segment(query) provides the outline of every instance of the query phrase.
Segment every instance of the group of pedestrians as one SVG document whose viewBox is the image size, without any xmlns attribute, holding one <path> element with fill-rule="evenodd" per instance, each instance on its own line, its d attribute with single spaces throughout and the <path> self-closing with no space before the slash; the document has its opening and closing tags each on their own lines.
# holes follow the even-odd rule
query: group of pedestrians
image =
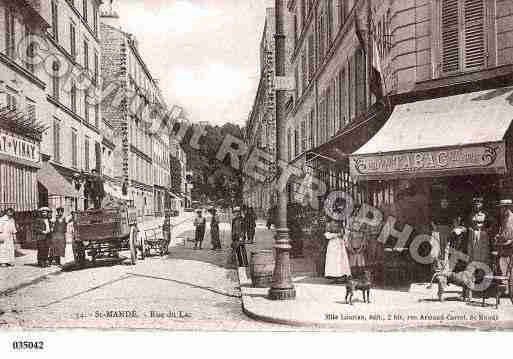
<svg viewBox="0 0 513 359">
<path fill-rule="evenodd" d="M 203 211 L 199 209 L 195 211 L 197 215 L 195 218 L 193 223 L 195 228 L 195 244 L 194 249 L 202 250 L 203 241 L 205 236 L 206 228 L 206 219 L 203 215 Z M 211 238 L 212 250 L 218 250 L 222 249 L 220 238 L 219 225 L 220 221 L 217 212 L 216 208 L 212 208 L 208 211 L 211 213 L 210 232 Z"/>
<path fill-rule="evenodd" d="M 47 267 L 53 264 L 60 266 L 66 255 L 66 236 L 68 224 L 72 221 L 72 216 L 68 217 L 64 217 L 64 209 L 60 207 L 56 209 L 56 216 L 52 220 L 52 212 L 48 207 L 44 207 L 39 210 L 39 215 L 34 224 L 34 232 L 36 236 L 37 246 L 37 264 L 41 267 Z"/>
</svg>

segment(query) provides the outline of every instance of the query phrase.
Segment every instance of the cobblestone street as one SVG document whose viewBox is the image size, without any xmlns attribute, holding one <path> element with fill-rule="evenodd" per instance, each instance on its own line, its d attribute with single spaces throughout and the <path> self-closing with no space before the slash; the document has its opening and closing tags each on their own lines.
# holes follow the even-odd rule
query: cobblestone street
<svg viewBox="0 0 513 359">
<path fill-rule="evenodd" d="M 54 328 L 58 327 L 133 328 L 148 328 L 208 330 L 252 330 L 256 329 L 279 330 L 290 330 L 290 327 L 268 324 L 251 320 L 242 313 L 240 296 L 236 272 L 224 268 L 229 245 L 229 234 L 227 225 L 221 225 L 223 250 L 218 252 L 210 250 L 208 227 L 203 251 L 193 250 L 190 243 L 173 247 L 168 258 L 150 257 L 134 266 L 105 261 L 93 268 L 58 273 L 34 284 L 0 297 L 0 306 L 6 313 L 0 317 L 0 326 L 6 328 Z M 192 237 L 192 223 L 188 222 L 179 227 L 177 236 Z"/>
</svg>

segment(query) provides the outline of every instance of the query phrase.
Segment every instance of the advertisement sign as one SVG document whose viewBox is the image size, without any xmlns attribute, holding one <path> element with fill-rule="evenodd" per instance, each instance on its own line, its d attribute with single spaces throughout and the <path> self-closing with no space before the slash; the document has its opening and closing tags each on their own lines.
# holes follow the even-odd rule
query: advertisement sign
<svg viewBox="0 0 513 359">
<path fill-rule="evenodd" d="M 40 153 L 39 144 L 33 142 L 18 135 L 2 130 L 0 130 L 0 155 L 6 155 L 13 158 L 30 162 L 37 163 L 40 161 Z"/>
<path fill-rule="evenodd" d="M 427 174 L 434 175 L 448 175 L 460 172 L 474 171 L 480 173 L 492 172 L 497 173 L 502 173 L 506 171 L 505 154 L 505 142 L 487 144 L 453 148 L 447 148 L 432 150 L 423 150 L 407 152 L 378 154 L 355 156 L 350 157 L 350 167 L 351 175 L 359 178 L 378 179 L 385 177 L 396 177 Z"/>
</svg>

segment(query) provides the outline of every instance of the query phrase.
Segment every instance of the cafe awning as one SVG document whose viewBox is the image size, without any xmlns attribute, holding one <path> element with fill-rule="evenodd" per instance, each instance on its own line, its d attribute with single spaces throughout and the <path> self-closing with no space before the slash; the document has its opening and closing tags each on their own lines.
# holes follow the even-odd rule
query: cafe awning
<svg viewBox="0 0 513 359">
<path fill-rule="evenodd" d="M 48 192 L 48 197 L 65 197 L 76 198 L 80 197 L 79 192 L 57 171 L 53 165 L 48 162 L 44 162 L 41 168 L 37 173 L 38 182 L 46 188 Z"/>
<path fill-rule="evenodd" d="M 350 175 L 362 180 L 373 180 L 412 177 L 424 177 L 458 175 L 478 173 L 506 173 L 506 161 L 504 137 L 513 119 L 513 86 L 498 89 L 475 92 L 416 102 L 396 106 L 391 116 L 376 135 L 350 156 Z"/>
</svg>

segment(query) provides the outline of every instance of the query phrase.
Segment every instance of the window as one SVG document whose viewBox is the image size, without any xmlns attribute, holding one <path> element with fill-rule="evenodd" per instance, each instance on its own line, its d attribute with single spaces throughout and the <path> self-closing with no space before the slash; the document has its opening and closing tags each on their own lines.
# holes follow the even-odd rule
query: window
<svg viewBox="0 0 513 359">
<path fill-rule="evenodd" d="M 35 51 L 34 50 L 35 44 L 31 42 L 26 50 L 26 54 L 25 65 L 28 71 L 29 71 L 34 74 L 34 66 L 33 59 L 35 55 Z M 32 35 L 32 31 L 28 25 L 26 25 L 25 28 L 25 35 L 27 38 Z"/>
<path fill-rule="evenodd" d="M 57 1 L 53 0 L 51 2 L 51 11 L 52 31 L 52 35 L 55 41 L 59 42 L 58 31 L 58 12 Z"/>
<path fill-rule="evenodd" d="M 71 103 L 71 107 L 72 111 L 76 113 L 77 111 L 77 89 L 75 84 L 73 83 L 71 87 L 70 96 Z"/>
<path fill-rule="evenodd" d="M 16 110 L 18 107 L 17 93 L 7 93 L 6 96 L 7 104 L 7 108 L 10 110 Z"/>
<path fill-rule="evenodd" d="M 87 123 L 89 123 L 89 94 L 87 90 L 85 91 L 84 92 L 84 118 Z"/>
<path fill-rule="evenodd" d="M 297 127 L 294 131 L 294 153 L 296 158 L 298 156 L 300 152 L 299 143 L 299 131 Z"/>
<path fill-rule="evenodd" d="M 93 1 L 93 29 L 96 36 L 98 36 L 98 8 L 97 4 Z"/>
<path fill-rule="evenodd" d="M 72 23 L 70 23 L 70 53 L 73 59 L 76 60 L 76 29 L 74 24 Z"/>
<path fill-rule="evenodd" d="M 87 24 L 88 20 L 88 0 L 83 0 L 83 17 Z"/>
<path fill-rule="evenodd" d="M 319 18 L 317 31 L 318 37 L 318 63 L 321 64 L 323 59 L 324 59 L 325 53 L 325 22 L 324 15 L 322 12 Z"/>
<path fill-rule="evenodd" d="M 61 154 L 60 147 L 61 141 L 60 137 L 61 127 L 60 120 L 56 119 L 55 118 L 53 126 L 54 152 L 54 156 L 53 160 L 57 162 L 61 162 Z"/>
<path fill-rule="evenodd" d="M 93 80 L 95 85 L 98 85 L 99 69 L 99 59 L 98 54 L 95 50 L 94 57 L 94 75 Z"/>
<path fill-rule="evenodd" d="M 309 114 L 309 144 L 310 148 L 314 148 L 315 146 L 315 112 L 314 108 L 312 108 Z"/>
<path fill-rule="evenodd" d="M 301 73 L 302 85 L 303 93 L 304 93 L 307 87 L 308 83 L 308 72 L 307 55 L 306 50 L 305 48 L 301 57 L 301 63 L 302 75 Z"/>
<path fill-rule="evenodd" d="M 85 171 L 89 171 L 90 167 L 90 161 L 89 144 L 90 140 L 88 136 L 85 136 L 84 147 L 84 161 Z"/>
<path fill-rule="evenodd" d="M 332 43 L 333 39 L 333 0 L 328 0 L 326 1 L 327 11 L 327 40 L 329 46 Z"/>
<path fill-rule="evenodd" d="M 297 65 L 294 71 L 294 78 L 295 86 L 294 90 L 295 94 L 295 100 L 297 101 L 299 97 L 300 93 L 299 92 L 299 71 Z"/>
<path fill-rule="evenodd" d="M 363 49 L 358 49 L 355 54 L 356 80 L 356 115 L 360 115 L 365 111 L 367 99 L 366 98 L 366 63 L 365 54 Z"/>
<path fill-rule="evenodd" d="M 95 127 L 99 128 L 100 115 L 99 110 L 99 104 L 95 104 L 94 106 L 94 110 L 95 114 L 94 113 L 95 119 Z"/>
<path fill-rule="evenodd" d="M 10 58 L 14 58 L 15 52 L 15 21 L 14 12 L 11 8 L 7 7 L 5 9 L 5 39 L 6 55 Z"/>
<path fill-rule="evenodd" d="M 53 72 L 52 77 L 52 93 L 53 97 L 57 100 L 59 100 L 60 96 L 60 81 L 59 72 L 60 66 L 58 62 L 54 60 L 52 67 Z"/>
<path fill-rule="evenodd" d="M 26 98 L 26 114 L 27 118 L 34 122 L 35 122 L 36 118 L 36 105 L 34 101 L 28 98 Z"/>
<path fill-rule="evenodd" d="M 84 40 L 83 45 L 84 64 L 83 62 L 85 70 L 89 70 L 89 45 L 87 41 L 88 40 Z"/>
<path fill-rule="evenodd" d="M 485 21 L 485 0 L 442 0 L 441 5 L 441 40 L 442 44 L 441 53 L 442 59 L 441 63 L 442 71 L 446 73 L 479 69 L 486 65 Z"/>
<path fill-rule="evenodd" d="M 348 104 L 347 87 L 346 72 L 343 68 L 339 73 L 339 113 L 340 111 L 339 118 L 339 128 L 343 128 L 347 124 L 348 120 Z"/>
<path fill-rule="evenodd" d="M 303 152 L 307 150 L 307 145 L 306 126 L 306 122 L 304 119 L 301 123 L 301 151 Z"/>
<path fill-rule="evenodd" d="M 72 129 L 71 145 L 72 165 L 73 168 L 78 168 L 78 140 L 77 133 L 76 129 Z"/>
<path fill-rule="evenodd" d="M 356 100 L 356 85 L 355 87 L 356 79 L 356 72 L 355 68 L 356 68 L 354 59 L 354 55 L 349 57 L 347 69 L 348 77 L 348 119 L 349 123 L 355 116 Z"/>
<path fill-rule="evenodd" d="M 309 80 L 312 81 L 315 74 L 315 40 L 314 33 L 311 33 L 308 38 L 308 55 L 309 75 Z"/>
</svg>

